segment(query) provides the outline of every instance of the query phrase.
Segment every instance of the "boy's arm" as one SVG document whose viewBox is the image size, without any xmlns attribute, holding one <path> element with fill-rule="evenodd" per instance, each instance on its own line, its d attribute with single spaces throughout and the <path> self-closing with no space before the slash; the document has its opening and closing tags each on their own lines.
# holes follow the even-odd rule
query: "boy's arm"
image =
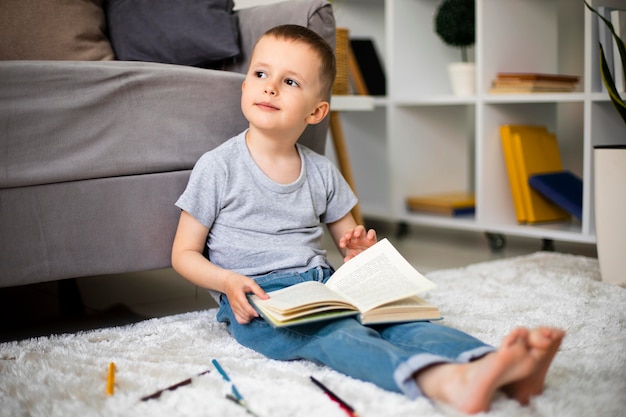
<svg viewBox="0 0 626 417">
<path fill-rule="evenodd" d="M 249 303 L 246 297 L 246 293 L 251 292 L 263 299 L 269 298 L 259 285 L 251 278 L 217 266 L 204 257 L 203 252 L 209 230 L 186 211 L 182 210 L 172 249 L 172 266 L 180 274 L 195 285 L 224 293 L 227 297 L 238 323 L 248 323 L 253 317 L 258 317 L 258 313 Z"/>
<path fill-rule="evenodd" d="M 366 232 L 364 225 L 357 225 L 352 215 L 349 211 L 343 218 L 335 222 L 327 224 L 328 229 L 336 245 L 344 257 L 344 263 L 366 249 L 372 246 L 377 242 L 377 238 L 375 230 L 371 229 Z"/>
</svg>

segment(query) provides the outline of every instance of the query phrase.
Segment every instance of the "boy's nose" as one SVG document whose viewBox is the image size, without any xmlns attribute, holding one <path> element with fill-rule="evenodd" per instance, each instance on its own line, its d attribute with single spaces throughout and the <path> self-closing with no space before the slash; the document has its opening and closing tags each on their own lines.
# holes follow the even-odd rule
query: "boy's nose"
<svg viewBox="0 0 626 417">
<path fill-rule="evenodd" d="M 276 89 L 274 88 L 273 84 L 269 83 L 268 83 L 265 88 L 265 92 L 268 94 L 272 96 L 275 96 L 277 93 Z"/>
</svg>

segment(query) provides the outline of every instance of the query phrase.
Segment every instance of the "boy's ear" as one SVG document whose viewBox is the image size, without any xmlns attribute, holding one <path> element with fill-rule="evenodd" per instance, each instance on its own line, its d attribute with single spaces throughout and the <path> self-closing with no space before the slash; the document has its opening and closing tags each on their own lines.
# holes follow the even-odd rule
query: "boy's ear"
<svg viewBox="0 0 626 417">
<path fill-rule="evenodd" d="M 308 124 L 317 124 L 321 122 L 326 116 L 330 110 L 330 105 L 328 101 L 324 100 L 319 102 L 317 106 L 314 110 L 306 119 Z"/>
</svg>

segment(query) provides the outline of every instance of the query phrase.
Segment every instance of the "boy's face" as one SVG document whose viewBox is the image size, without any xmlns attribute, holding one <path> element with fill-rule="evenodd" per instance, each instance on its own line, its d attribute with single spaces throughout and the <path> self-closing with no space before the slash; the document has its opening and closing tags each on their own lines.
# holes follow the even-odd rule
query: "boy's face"
<svg viewBox="0 0 626 417">
<path fill-rule="evenodd" d="M 266 131 L 271 134 L 287 133 L 300 135 L 307 124 L 319 123 L 328 112 L 328 102 L 321 98 L 320 64 L 318 55 L 306 44 L 297 41 L 278 39 L 272 36 L 265 36 L 257 43 L 252 56 L 249 69 L 242 87 L 242 111 L 252 127 Z"/>
</svg>

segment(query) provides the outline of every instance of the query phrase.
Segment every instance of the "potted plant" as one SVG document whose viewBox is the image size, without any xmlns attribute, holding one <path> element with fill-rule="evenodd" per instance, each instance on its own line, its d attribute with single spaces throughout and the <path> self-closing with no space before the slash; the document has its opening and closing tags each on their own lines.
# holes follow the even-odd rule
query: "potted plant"
<svg viewBox="0 0 626 417">
<path fill-rule="evenodd" d="M 623 181 L 626 176 L 626 144 L 618 145 L 598 146 L 594 147 L 594 188 L 596 237 L 598 256 L 603 281 L 619 285 L 626 286 L 626 258 L 624 254 L 626 247 L 626 219 L 623 214 L 626 210 L 626 194 Z M 626 105 L 616 88 L 614 78 L 619 74 L 612 74 L 608 64 L 601 43 L 600 46 L 600 74 L 609 94 L 611 102 L 626 125 Z M 626 79 L 626 50 L 623 40 L 619 37 L 610 21 L 601 15 L 585 1 L 585 5 L 606 24 L 616 42 L 621 60 Z"/>
<path fill-rule="evenodd" d="M 453 62 L 448 65 L 448 69 L 454 94 L 460 96 L 473 95 L 475 91 L 475 64 L 469 62 L 467 50 L 475 43 L 475 5 L 474 0 L 444 0 L 438 9 L 434 21 L 435 31 L 443 41 L 447 45 L 461 49 L 462 62 Z"/>
</svg>

